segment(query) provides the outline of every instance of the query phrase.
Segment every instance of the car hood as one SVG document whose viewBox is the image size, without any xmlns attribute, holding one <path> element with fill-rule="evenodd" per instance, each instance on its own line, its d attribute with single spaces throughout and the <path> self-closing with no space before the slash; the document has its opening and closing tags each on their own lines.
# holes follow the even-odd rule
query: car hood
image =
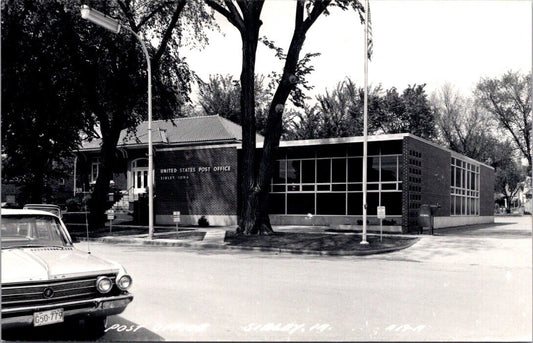
<svg viewBox="0 0 533 343">
<path fill-rule="evenodd" d="M 84 252 L 69 247 L 63 248 L 35 248 L 3 249 L 1 256 L 1 284 L 44 280 L 56 280 L 66 278 L 89 276 L 99 274 L 114 273 L 118 273 L 121 267 L 119 264 L 96 257 Z"/>
</svg>

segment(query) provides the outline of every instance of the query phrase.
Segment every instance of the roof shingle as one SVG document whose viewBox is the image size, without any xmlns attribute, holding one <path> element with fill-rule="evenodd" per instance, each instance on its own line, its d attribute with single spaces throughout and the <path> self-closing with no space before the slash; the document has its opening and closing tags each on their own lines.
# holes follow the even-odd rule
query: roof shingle
<svg viewBox="0 0 533 343">
<path fill-rule="evenodd" d="M 210 143 L 221 142 L 240 142 L 242 138 L 241 126 L 217 115 L 211 116 L 204 116 L 177 118 L 170 120 L 158 120 L 152 121 L 152 140 L 153 144 L 168 144 L 170 145 L 177 144 Z M 136 134 L 127 135 L 127 130 L 122 130 L 117 146 L 121 147 L 125 147 L 133 145 L 144 145 L 148 144 L 148 122 L 146 121 L 139 124 L 136 129 Z M 101 139 L 95 139 L 90 142 L 84 142 L 82 146 L 82 150 L 99 148 L 101 145 Z M 263 141 L 262 135 L 256 135 L 257 142 Z"/>
</svg>

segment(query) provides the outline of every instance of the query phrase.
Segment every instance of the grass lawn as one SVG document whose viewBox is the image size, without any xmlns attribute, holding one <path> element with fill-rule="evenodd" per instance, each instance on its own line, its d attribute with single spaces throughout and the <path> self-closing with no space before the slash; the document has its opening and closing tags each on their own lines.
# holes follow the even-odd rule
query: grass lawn
<svg viewBox="0 0 533 343">
<path fill-rule="evenodd" d="M 399 250 L 410 246 L 416 242 L 418 238 L 397 237 L 385 236 L 381 243 L 379 236 L 367 236 L 368 245 L 361 245 L 361 235 L 348 234 L 304 233 L 277 232 L 271 235 L 265 236 L 259 236 L 255 235 L 251 236 L 239 235 L 233 232 L 227 231 L 225 241 L 228 245 L 239 246 L 299 250 L 322 251 L 334 252 L 337 251 L 350 251 L 364 253 L 382 250 L 387 251 L 391 249 Z"/>
</svg>

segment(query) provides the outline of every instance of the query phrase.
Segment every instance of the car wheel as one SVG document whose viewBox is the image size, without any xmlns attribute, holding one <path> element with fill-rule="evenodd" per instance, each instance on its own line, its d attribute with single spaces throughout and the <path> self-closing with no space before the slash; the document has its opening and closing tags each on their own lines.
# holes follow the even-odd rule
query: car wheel
<svg viewBox="0 0 533 343">
<path fill-rule="evenodd" d="M 85 318 L 84 320 L 85 324 L 85 330 L 88 335 L 92 337 L 99 337 L 103 335 L 105 331 L 107 324 L 107 317 L 93 317 L 89 318 Z"/>
</svg>

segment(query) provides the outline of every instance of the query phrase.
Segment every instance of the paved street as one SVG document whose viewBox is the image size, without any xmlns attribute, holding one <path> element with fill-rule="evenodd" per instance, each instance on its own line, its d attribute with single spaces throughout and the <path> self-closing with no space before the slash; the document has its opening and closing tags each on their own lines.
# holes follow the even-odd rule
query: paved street
<svg viewBox="0 0 533 343">
<path fill-rule="evenodd" d="M 479 227 L 466 233 L 460 229 L 438 231 L 436 236 L 427 236 L 409 249 L 388 254 L 360 257 L 322 257 L 267 253 L 117 245 L 91 243 L 92 254 L 120 261 L 133 277 L 135 300 L 122 315 L 111 317 L 103 340 L 141 341 L 146 340 L 410 340 L 532 340 L 532 260 L 531 217 L 497 218 L 497 225 Z M 80 243 L 77 248 L 86 249 L 86 243 Z"/>
</svg>

